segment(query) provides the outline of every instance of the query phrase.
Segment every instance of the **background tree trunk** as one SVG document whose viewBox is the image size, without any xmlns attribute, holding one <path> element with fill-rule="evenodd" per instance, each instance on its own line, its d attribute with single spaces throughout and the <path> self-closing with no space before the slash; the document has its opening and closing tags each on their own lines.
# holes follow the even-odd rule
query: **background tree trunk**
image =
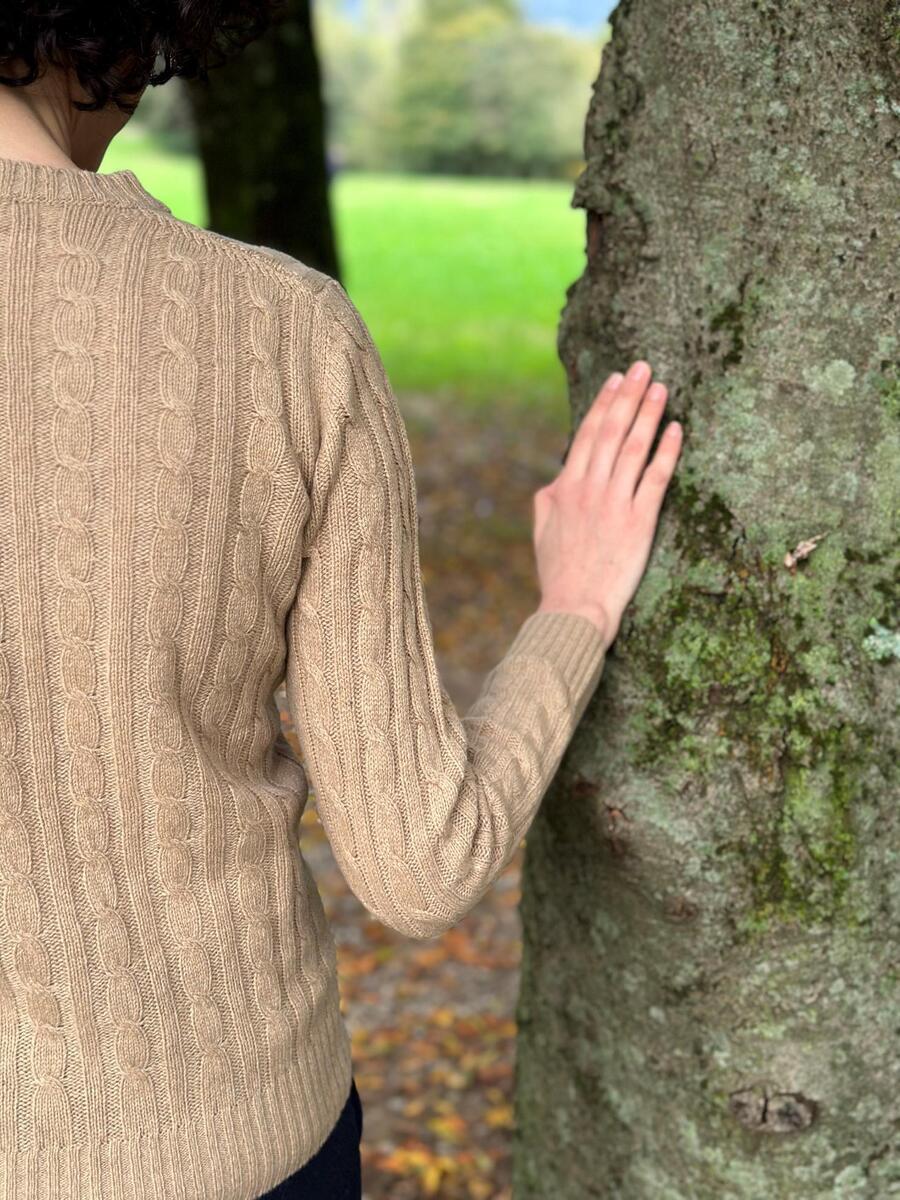
<svg viewBox="0 0 900 1200">
<path fill-rule="evenodd" d="M 285 13 L 260 39 L 249 44 L 227 64 L 211 70 L 206 84 L 191 80 L 187 85 L 196 124 L 198 150 L 204 163 L 211 229 L 228 236 L 279 249 L 336 278 L 341 279 L 329 202 L 324 113 L 320 72 L 311 23 L 310 0 L 288 0 Z"/>
<path fill-rule="evenodd" d="M 900 370 L 898 346 L 900 147 L 900 4 L 883 0 L 622 0 L 586 125 L 586 166 L 572 203 L 587 210 L 588 266 L 569 291 L 558 340 L 577 423 L 607 374 L 642 356 L 671 388 L 667 416 L 683 420 L 686 445 L 664 509 L 650 567 L 624 621 L 599 686 L 527 839 L 523 892 L 524 951 L 517 1069 L 515 1199 L 724 1200 L 900 1196 L 900 813 L 898 803 L 900 652 Z M 825 537 L 791 570 L 784 555 L 817 534 Z"/>
</svg>

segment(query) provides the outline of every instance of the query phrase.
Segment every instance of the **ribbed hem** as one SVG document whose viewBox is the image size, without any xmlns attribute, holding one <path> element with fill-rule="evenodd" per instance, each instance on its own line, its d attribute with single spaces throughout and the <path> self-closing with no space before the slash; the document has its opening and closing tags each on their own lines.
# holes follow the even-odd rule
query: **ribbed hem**
<svg viewBox="0 0 900 1200">
<path fill-rule="evenodd" d="M 603 635 L 596 624 L 583 615 L 561 611 L 539 611 L 530 615 L 523 623 L 507 652 L 507 656 L 518 655 L 545 658 L 565 679 L 576 717 L 580 717 L 602 674 L 606 649 Z"/>
<path fill-rule="evenodd" d="M 349 1037 L 338 1004 L 322 1008 L 321 1021 L 303 1049 L 302 1057 L 278 1080 L 276 1086 L 238 1107 L 199 1115 L 193 1124 L 131 1139 L 114 1139 L 98 1145 L 53 1147 L 21 1152 L 0 1148 L 0 1199 L 5 1200 L 172 1200 L 256 1200 L 306 1163 L 323 1144 L 335 1125 L 351 1090 L 352 1068 Z"/>
<path fill-rule="evenodd" d="M 132 171 L 124 170 L 103 173 L 77 168 L 69 168 L 0 157 L 0 199 L 10 198 L 21 202 L 34 201 L 92 201 L 120 207 L 142 207 L 152 211 L 171 213 L 169 208 L 146 190 Z"/>
</svg>

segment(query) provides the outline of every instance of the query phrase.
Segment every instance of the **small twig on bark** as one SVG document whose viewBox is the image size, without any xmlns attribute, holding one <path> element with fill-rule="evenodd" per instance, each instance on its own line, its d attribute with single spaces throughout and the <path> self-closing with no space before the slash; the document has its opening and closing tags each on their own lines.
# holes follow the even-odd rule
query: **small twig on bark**
<svg viewBox="0 0 900 1200">
<path fill-rule="evenodd" d="M 784 560 L 784 564 L 792 574 L 796 574 L 796 567 L 798 562 L 808 557 L 816 547 L 818 542 L 827 535 L 823 533 L 806 540 L 800 542 L 793 551 L 787 553 Z"/>
</svg>

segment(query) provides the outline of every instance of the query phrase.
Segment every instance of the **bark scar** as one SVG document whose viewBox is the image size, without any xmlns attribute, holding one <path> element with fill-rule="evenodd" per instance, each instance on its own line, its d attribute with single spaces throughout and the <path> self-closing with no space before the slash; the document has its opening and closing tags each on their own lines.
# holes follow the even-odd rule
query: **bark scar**
<svg viewBox="0 0 900 1200">
<path fill-rule="evenodd" d="M 778 1134 L 794 1133 L 809 1127 L 814 1121 L 818 1113 L 818 1105 L 814 1100 L 794 1092 L 770 1092 L 760 1087 L 751 1087 L 732 1092 L 729 1097 L 729 1110 L 738 1122 L 746 1128 L 756 1132 Z"/>
</svg>

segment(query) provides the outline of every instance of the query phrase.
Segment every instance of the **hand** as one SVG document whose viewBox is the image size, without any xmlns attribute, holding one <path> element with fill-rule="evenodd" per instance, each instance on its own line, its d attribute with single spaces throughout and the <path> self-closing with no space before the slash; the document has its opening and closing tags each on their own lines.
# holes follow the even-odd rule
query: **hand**
<svg viewBox="0 0 900 1200">
<path fill-rule="evenodd" d="M 534 494 L 534 544 L 541 595 L 538 611 L 569 611 L 588 616 L 602 630 L 607 648 L 617 635 L 624 609 L 636 591 L 647 564 L 662 502 L 680 453 L 683 432 L 678 422 L 670 421 L 650 462 L 645 461 L 663 413 L 668 389 L 656 381 L 648 388 L 652 373 L 649 363 L 637 360 L 624 378 L 617 373 L 608 378 L 577 430 L 560 475 Z"/>
</svg>

